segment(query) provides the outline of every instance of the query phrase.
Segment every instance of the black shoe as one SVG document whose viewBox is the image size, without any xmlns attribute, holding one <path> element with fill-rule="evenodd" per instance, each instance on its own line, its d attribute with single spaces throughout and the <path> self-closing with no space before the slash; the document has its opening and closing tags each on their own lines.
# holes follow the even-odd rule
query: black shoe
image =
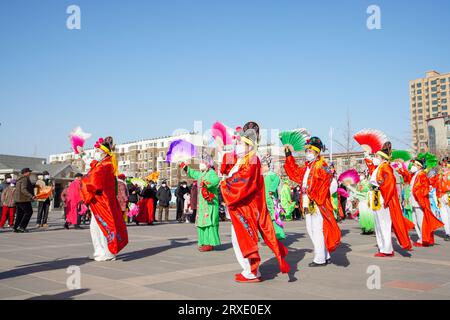
<svg viewBox="0 0 450 320">
<path fill-rule="evenodd" d="M 19 233 L 29 233 L 29 230 L 21 228 L 19 228 L 17 229 Z"/>
<path fill-rule="evenodd" d="M 326 260 L 326 264 L 331 264 L 332 262 L 331 263 L 331 258 Z"/>
<path fill-rule="evenodd" d="M 21 232 L 17 229 L 14 229 L 13 232 L 15 233 L 19 233 Z"/>
<path fill-rule="evenodd" d="M 139 222 L 136 221 L 135 223 L 138 227 L 139 226 Z"/>
<path fill-rule="evenodd" d="M 75 229 L 79 230 L 84 229 L 80 227 L 82 226 L 76 225 L 75 224 L 74 229 Z"/>
<path fill-rule="evenodd" d="M 64 224 L 64 228 L 68 230 L 69 228 L 69 224 L 67 222 Z"/>
<path fill-rule="evenodd" d="M 450 241 L 450 235 L 446 235 L 444 238 L 444 241 Z"/>
<path fill-rule="evenodd" d="M 318 264 L 314 262 L 311 263 L 307 266 L 312 267 L 323 267 L 327 265 L 327 264 L 328 263 Z"/>
</svg>

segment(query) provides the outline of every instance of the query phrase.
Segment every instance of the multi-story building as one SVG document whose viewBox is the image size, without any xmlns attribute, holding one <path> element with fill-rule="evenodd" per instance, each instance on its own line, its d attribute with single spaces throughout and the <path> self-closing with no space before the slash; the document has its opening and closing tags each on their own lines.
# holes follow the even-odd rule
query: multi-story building
<svg viewBox="0 0 450 320">
<path fill-rule="evenodd" d="M 428 151 L 432 153 L 437 155 L 439 159 L 449 155 L 450 149 L 450 116 L 438 116 L 427 120 L 428 134 Z"/>
<path fill-rule="evenodd" d="M 410 81 L 410 103 L 411 125 L 414 150 L 416 153 L 423 152 L 428 150 L 428 129 L 427 120 L 441 116 L 447 116 L 449 113 L 449 105 L 448 100 L 450 97 L 450 73 L 442 74 L 436 71 L 430 71 L 426 73 L 426 77 Z"/>
</svg>

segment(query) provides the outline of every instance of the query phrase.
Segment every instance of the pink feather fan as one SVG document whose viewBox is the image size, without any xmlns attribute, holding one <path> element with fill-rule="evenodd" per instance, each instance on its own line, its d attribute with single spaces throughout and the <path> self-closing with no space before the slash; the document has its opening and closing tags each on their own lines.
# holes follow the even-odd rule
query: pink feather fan
<svg viewBox="0 0 450 320">
<path fill-rule="evenodd" d="M 83 149 L 85 143 L 87 139 L 91 137 L 91 133 L 85 133 L 80 126 L 78 126 L 70 133 L 69 137 L 72 148 L 75 154 L 79 154 Z"/>
<path fill-rule="evenodd" d="M 355 169 L 351 169 L 344 172 L 339 176 L 338 181 L 341 182 L 348 183 L 352 185 L 355 185 L 359 183 L 360 181 L 359 175 L 357 171 Z"/>
</svg>

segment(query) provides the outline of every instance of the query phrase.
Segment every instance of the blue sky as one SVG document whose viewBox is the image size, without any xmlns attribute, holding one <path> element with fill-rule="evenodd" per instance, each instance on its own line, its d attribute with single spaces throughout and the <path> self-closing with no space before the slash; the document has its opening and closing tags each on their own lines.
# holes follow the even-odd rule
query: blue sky
<svg viewBox="0 0 450 320">
<path fill-rule="evenodd" d="M 70 150 L 67 135 L 77 124 L 93 134 L 90 144 L 99 136 L 113 135 L 118 143 L 170 134 L 177 128 L 193 129 L 193 121 L 202 120 L 206 129 L 217 119 L 233 127 L 254 119 L 267 129 L 290 129 L 298 126 L 307 127 L 314 135 L 323 136 L 326 143 L 330 125 L 337 131 L 344 128 L 348 109 L 354 131 L 368 126 L 385 131 L 392 139 L 396 148 L 406 147 L 398 141 L 409 138 L 409 98 L 408 81 L 423 76 L 428 69 L 450 72 L 450 44 L 448 37 L 450 22 L 450 0 L 420 1 L 353 1 L 223 0 L 163 0 L 159 1 L 53 0 L 31 1 L 16 0 L 0 2 L 0 153 L 43 156 Z M 67 30 L 66 25 L 66 9 L 71 3 L 81 7 L 81 30 Z M 377 4 L 381 7 L 382 30 L 367 30 L 367 6 Z"/>
</svg>

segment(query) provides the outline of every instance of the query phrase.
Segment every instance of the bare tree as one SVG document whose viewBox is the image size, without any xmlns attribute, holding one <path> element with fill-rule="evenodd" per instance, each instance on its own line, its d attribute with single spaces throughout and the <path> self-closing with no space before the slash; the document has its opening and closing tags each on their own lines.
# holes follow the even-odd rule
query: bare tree
<svg viewBox="0 0 450 320">
<path fill-rule="evenodd" d="M 354 133 L 352 129 L 350 115 L 348 109 L 347 111 L 347 115 L 346 126 L 344 130 L 338 130 L 341 131 L 341 137 L 342 138 L 338 139 L 333 138 L 333 142 L 334 142 L 338 145 L 340 150 L 345 153 L 346 153 L 346 166 L 350 166 L 350 162 L 351 152 L 355 152 L 356 146 L 356 144 L 353 137 L 354 137 Z"/>
</svg>

